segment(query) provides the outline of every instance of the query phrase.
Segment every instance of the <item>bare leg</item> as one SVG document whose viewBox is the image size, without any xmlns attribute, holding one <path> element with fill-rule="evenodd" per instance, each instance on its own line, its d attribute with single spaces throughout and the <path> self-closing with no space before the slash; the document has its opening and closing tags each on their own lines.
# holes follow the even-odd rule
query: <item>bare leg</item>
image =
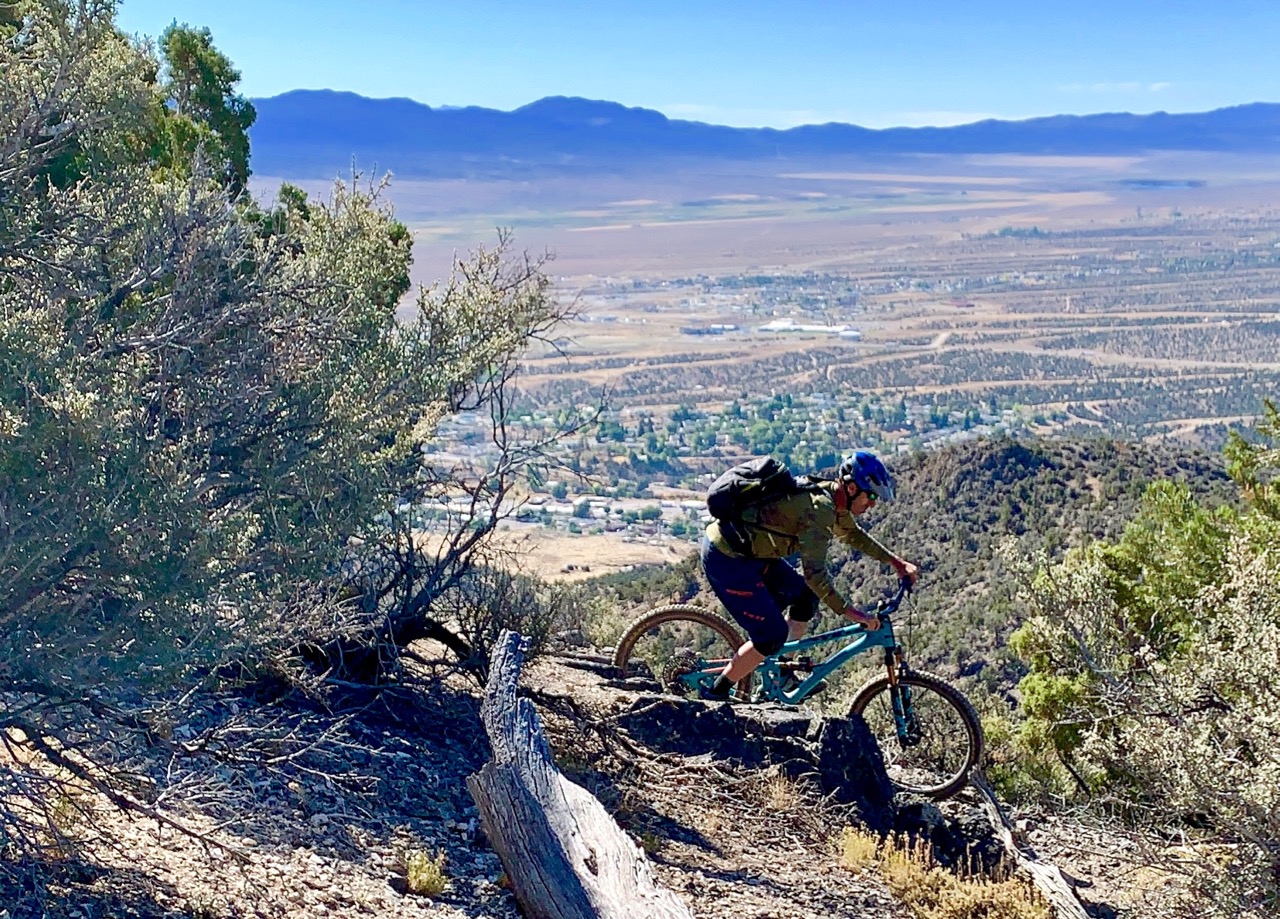
<svg viewBox="0 0 1280 919">
<path fill-rule="evenodd" d="M 764 661 L 765 656 L 756 650 L 752 642 L 748 641 L 738 648 L 722 675 L 731 682 L 736 683 L 754 671 Z M 789 639 L 795 640 L 804 636 L 809 626 L 809 621 L 796 621 L 788 619 Z"/>
<path fill-rule="evenodd" d="M 756 650 L 752 642 L 748 641 L 738 648 L 722 675 L 731 682 L 736 683 L 743 679 L 755 670 L 766 657 Z"/>
</svg>

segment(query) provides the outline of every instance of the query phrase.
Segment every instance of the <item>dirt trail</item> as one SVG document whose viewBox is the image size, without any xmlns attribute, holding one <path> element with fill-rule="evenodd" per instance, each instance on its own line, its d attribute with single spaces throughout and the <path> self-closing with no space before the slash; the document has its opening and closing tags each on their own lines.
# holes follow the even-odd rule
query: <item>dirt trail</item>
<svg viewBox="0 0 1280 919">
<path fill-rule="evenodd" d="M 841 866 L 837 847 L 843 821 L 813 791 L 768 770 L 742 773 L 723 763 L 684 760 L 631 767 L 625 787 L 588 768 L 585 781 L 632 832 L 650 842 L 659 882 L 687 897 L 698 919 L 908 919 L 911 911 L 890 892 L 873 866 L 851 871 Z M 1168 849 L 1167 843 L 1101 826 L 1083 818 L 1031 810 L 1012 813 L 1013 817 L 1043 860 L 1056 865 L 1072 878 L 1084 903 L 1096 905 L 1095 914 L 1123 919 L 1175 919 L 1181 879 L 1151 867 L 1156 856 Z M 593 718 L 607 720 L 635 704 L 638 694 L 574 663 L 552 658 L 534 662 L 525 681 L 565 694 Z M 545 720 L 559 750 L 576 750 L 567 757 L 569 768 L 589 757 L 590 743 L 577 729 L 549 715 Z M 941 807 L 952 818 L 977 808 L 977 794 L 967 791 Z"/>
<path fill-rule="evenodd" d="M 464 780 L 488 759 L 478 718 L 478 689 L 454 678 L 416 701 L 396 692 L 345 719 L 333 716 L 352 771 L 365 777 L 353 784 L 300 770 L 289 776 L 247 772 L 241 784 L 258 802 L 252 826 L 193 810 L 179 815 L 203 840 L 145 821 L 131 821 L 99 802 L 78 802 L 96 811 L 100 836 L 85 847 L 100 859 L 97 867 L 73 859 L 49 864 L 38 874 L 0 874 L 0 914 L 10 919 L 80 919 L 97 915 L 126 919 L 362 919 L 371 915 L 423 919 L 520 919 L 500 863 L 480 832 Z M 685 899 L 698 919 L 909 919 L 911 913 L 888 889 L 874 865 L 850 871 L 840 866 L 839 839 L 846 817 L 807 784 L 789 779 L 776 769 L 743 769 L 723 760 L 659 755 L 618 740 L 614 716 L 636 704 L 641 692 L 573 659 L 551 657 L 528 664 L 521 684 L 531 690 L 561 770 L 600 799 L 651 857 L 659 882 Z M 1042 855 L 1078 880 L 1087 901 L 1106 905 L 1098 915 L 1169 919 L 1175 880 L 1150 868 L 1153 843 L 1058 815 L 1014 814 Z M 407 892 L 404 860 L 412 852 L 443 854 L 447 888 L 434 898 Z M 43 888 L 39 906 L 29 900 L 33 881 Z M 974 807 L 962 794 L 954 807 Z"/>
</svg>

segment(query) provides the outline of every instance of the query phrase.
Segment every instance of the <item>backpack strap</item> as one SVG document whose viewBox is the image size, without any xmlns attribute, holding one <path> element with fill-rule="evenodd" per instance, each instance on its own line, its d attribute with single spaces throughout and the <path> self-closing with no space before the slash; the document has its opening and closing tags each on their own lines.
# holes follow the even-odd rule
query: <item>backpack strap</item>
<svg viewBox="0 0 1280 919">
<path fill-rule="evenodd" d="M 735 520 L 720 520 L 720 530 L 726 541 L 735 552 L 748 557 L 753 557 L 751 552 L 752 540 L 751 530 L 758 530 L 782 539 L 794 539 L 795 535 L 771 528 L 757 521 L 748 521 L 740 518 Z M 822 488 L 821 480 L 815 481 L 810 476 L 801 476 L 794 479 L 797 488 L 787 493 L 771 495 L 749 507 L 754 510 L 803 493 L 818 493 Z"/>
</svg>

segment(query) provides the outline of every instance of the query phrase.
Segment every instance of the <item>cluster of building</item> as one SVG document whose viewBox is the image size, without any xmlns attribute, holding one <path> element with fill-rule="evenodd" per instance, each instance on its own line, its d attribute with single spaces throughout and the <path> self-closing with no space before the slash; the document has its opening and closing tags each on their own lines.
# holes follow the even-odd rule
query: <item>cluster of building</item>
<svg viewBox="0 0 1280 919">
<path fill-rule="evenodd" d="M 775 319 L 755 327 L 755 332 L 769 334 L 812 333 L 837 336 L 846 339 L 858 339 L 862 337 L 861 332 L 851 326 L 808 323 L 801 323 L 790 317 Z M 718 335 L 739 330 L 739 326 L 735 324 L 714 323 L 714 324 L 681 327 L 681 333 L 689 335 Z"/>
</svg>

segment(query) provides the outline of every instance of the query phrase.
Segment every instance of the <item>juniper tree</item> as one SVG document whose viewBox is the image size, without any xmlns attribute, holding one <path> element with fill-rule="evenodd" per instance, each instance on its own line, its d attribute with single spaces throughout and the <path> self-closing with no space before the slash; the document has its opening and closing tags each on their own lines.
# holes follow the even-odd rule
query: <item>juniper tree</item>
<svg viewBox="0 0 1280 919">
<path fill-rule="evenodd" d="M 1058 565 L 1043 565 L 1027 582 L 1023 597 L 1032 614 L 1010 642 L 1031 668 L 1021 683 L 1024 744 L 1031 756 L 1048 753 L 1056 758 L 1078 792 L 1136 819 L 1188 832 L 1205 856 L 1198 880 L 1216 893 L 1205 901 L 1222 915 L 1271 914 L 1280 902 L 1280 659 L 1280 523 L 1275 501 L 1280 415 L 1270 401 L 1252 440 L 1236 434 L 1229 447 L 1230 470 L 1243 491 L 1242 507 L 1199 505 L 1183 485 L 1167 481 L 1149 487 L 1141 513 L 1117 542 L 1099 542 L 1073 551 Z"/>
</svg>

